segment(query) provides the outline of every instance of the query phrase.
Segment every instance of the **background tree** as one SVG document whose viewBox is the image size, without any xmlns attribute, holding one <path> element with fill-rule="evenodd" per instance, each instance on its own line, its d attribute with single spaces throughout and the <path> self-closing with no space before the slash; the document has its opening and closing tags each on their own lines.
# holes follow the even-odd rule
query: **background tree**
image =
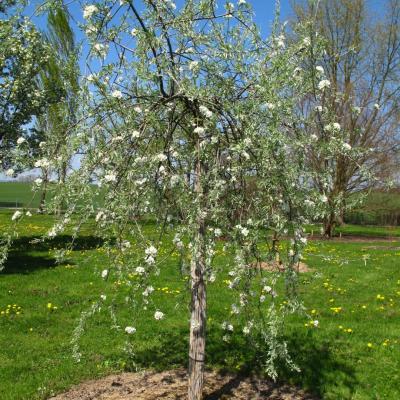
<svg viewBox="0 0 400 400">
<path fill-rule="evenodd" d="M 43 42 L 40 34 L 29 20 L 20 16 L 19 10 L 12 7 L 15 2 L 2 3 L 0 12 L 7 13 L 0 20 L 0 148 L 1 164 L 3 168 L 9 166 L 10 150 L 17 145 L 17 138 L 24 134 L 23 127 L 31 121 L 32 116 L 39 115 L 44 104 L 52 99 L 38 88 L 36 78 L 47 59 L 48 55 L 47 48 Z M 29 139 L 29 135 L 25 135 L 25 139 Z"/>
<path fill-rule="evenodd" d="M 37 164 L 42 171 L 42 177 L 40 181 L 42 188 L 39 210 L 43 210 L 46 194 L 46 190 L 51 173 L 57 174 L 60 184 L 64 183 L 70 161 L 66 151 L 67 136 L 69 127 L 75 123 L 78 106 L 79 86 L 79 78 L 80 72 L 78 62 L 79 52 L 75 42 L 74 34 L 70 26 L 68 12 L 63 6 L 48 11 L 47 31 L 45 35 L 45 40 L 52 52 L 39 75 L 39 86 L 47 93 L 51 92 L 58 101 L 47 105 L 44 112 L 37 118 L 36 125 L 37 135 L 40 139 L 39 148 L 40 159 Z M 50 171 L 46 160 L 53 157 L 57 154 L 57 164 L 54 170 Z"/>
<path fill-rule="evenodd" d="M 297 21 L 302 21 L 314 16 L 316 21 L 315 33 L 310 32 L 310 40 L 315 40 L 316 35 L 324 40 L 324 55 L 321 57 L 311 53 L 303 67 L 312 71 L 321 79 L 321 87 L 315 86 L 300 104 L 300 113 L 313 122 L 300 127 L 317 141 L 323 142 L 329 136 L 336 137 L 336 146 L 342 146 L 344 150 L 354 149 L 353 157 L 343 156 L 332 156 L 331 149 L 327 148 L 323 152 L 311 150 L 307 157 L 317 173 L 312 181 L 322 195 L 326 197 L 331 211 L 324 221 L 324 234 L 331 237 L 335 224 L 342 222 L 344 210 L 351 202 L 352 194 L 378 184 L 382 186 L 382 179 L 393 178 L 396 155 L 399 149 L 399 100 L 400 88 L 398 84 L 400 77 L 400 2 L 396 0 L 385 1 L 377 12 L 367 8 L 364 0 L 322 0 L 317 2 L 296 2 L 293 7 Z M 329 171 L 329 179 L 322 178 L 321 171 Z M 380 14 L 378 19 L 373 17 L 373 12 Z"/>
</svg>

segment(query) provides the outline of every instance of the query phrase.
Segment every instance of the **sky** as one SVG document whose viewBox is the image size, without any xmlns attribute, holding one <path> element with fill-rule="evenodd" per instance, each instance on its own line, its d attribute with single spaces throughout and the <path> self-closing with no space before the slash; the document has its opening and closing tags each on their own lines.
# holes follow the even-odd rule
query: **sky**
<svg viewBox="0 0 400 400">
<path fill-rule="evenodd" d="M 252 6 L 255 13 L 255 19 L 261 28 L 263 33 L 267 35 L 272 21 L 274 17 L 276 0 L 246 0 Z M 72 15 L 80 22 L 82 22 L 82 15 L 81 6 L 77 0 L 73 0 L 71 1 L 65 1 L 65 3 L 69 4 L 69 9 Z M 289 0 L 281 0 L 281 16 L 283 20 L 290 14 L 290 7 Z M 26 15 L 32 15 L 36 7 L 44 1 L 41 0 L 30 0 Z M 45 29 L 45 18 L 40 18 L 35 20 L 40 28 Z M 95 3 L 95 0 L 86 0 L 85 4 Z M 185 0 L 176 0 L 177 4 L 181 3 Z M 222 6 L 226 1 L 224 0 L 219 0 Z M 237 0 L 229 0 L 235 4 Z"/>
</svg>

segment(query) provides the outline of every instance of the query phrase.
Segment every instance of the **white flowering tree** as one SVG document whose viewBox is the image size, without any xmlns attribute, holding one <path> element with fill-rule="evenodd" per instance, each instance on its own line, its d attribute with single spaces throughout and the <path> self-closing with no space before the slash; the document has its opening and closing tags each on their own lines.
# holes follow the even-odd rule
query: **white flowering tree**
<svg viewBox="0 0 400 400">
<path fill-rule="evenodd" d="M 129 284 L 132 305 L 152 313 L 157 321 L 168 317 L 161 306 L 152 301 L 152 280 L 162 269 L 165 258 L 159 255 L 163 233 L 172 231 L 174 235 L 171 245 L 181 254 L 181 270 L 190 279 L 190 330 L 188 399 L 196 400 L 202 397 L 206 337 L 207 285 L 218 279 L 221 269 L 214 259 L 218 241 L 223 242 L 231 279 L 226 284 L 237 296 L 227 320 L 223 322 L 224 339 L 229 340 L 234 325 L 241 326 L 243 334 L 261 337 L 267 350 L 266 371 L 276 377 L 275 361 L 281 357 L 294 367 L 278 329 L 284 316 L 300 307 L 295 296 L 296 268 L 306 239 L 303 227 L 311 215 L 324 212 L 324 201 L 310 184 L 312 174 L 303 158 L 309 146 L 318 146 L 304 131 L 293 135 L 293 126 L 302 124 L 294 112 L 295 105 L 313 85 L 312 74 L 298 68 L 305 54 L 312 50 L 310 38 L 302 37 L 299 44 L 287 45 L 284 33 L 276 23 L 271 40 L 263 41 L 252 19 L 250 6 L 243 0 L 218 8 L 215 0 L 187 1 L 179 8 L 170 0 L 145 0 L 141 2 L 126 0 L 118 3 L 107 1 L 86 5 L 83 12 L 92 59 L 100 59 L 100 67 L 90 60 L 82 98 L 85 106 L 78 124 L 71 128 L 66 149 L 70 154 L 81 153 L 80 166 L 68 176 L 58 195 L 65 201 L 67 212 L 47 234 L 53 238 L 69 225 L 74 214 L 79 213 L 80 224 L 94 217 L 106 247 L 115 246 L 117 253 L 111 252 L 110 264 L 101 274 L 106 281 L 112 276 Z M 276 261 L 281 262 L 280 273 L 286 277 L 287 301 L 283 308 L 276 304 L 276 274 L 264 274 L 260 265 Z M 157 242 L 142 226 L 142 219 L 154 218 L 160 234 Z M 288 237 L 287 246 L 277 246 L 272 237 Z M 103 204 L 98 210 L 93 196 L 103 196 Z M 131 324 L 124 329 L 127 334 L 134 334 L 137 328 Z M 38 161 L 50 165 L 57 161 L 45 158 Z M 15 223 L 23 216 L 21 211 L 12 216 Z M 83 328 L 83 322 L 77 327 L 75 340 Z M 138 243 L 132 244 L 132 237 L 140 238 Z M 108 301 L 103 295 L 100 302 Z"/>
</svg>

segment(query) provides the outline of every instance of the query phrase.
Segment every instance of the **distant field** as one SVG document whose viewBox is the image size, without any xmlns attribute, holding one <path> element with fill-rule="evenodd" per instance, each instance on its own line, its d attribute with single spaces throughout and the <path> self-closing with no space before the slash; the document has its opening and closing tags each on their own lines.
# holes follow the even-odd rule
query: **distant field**
<svg viewBox="0 0 400 400">
<path fill-rule="evenodd" d="M 0 208 L 38 208 L 40 199 L 40 192 L 35 194 L 32 190 L 32 183 L 22 182 L 0 182 Z M 50 199 L 52 195 L 51 190 L 49 190 L 46 198 Z"/>
<path fill-rule="evenodd" d="M 346 226 L 338 229 L 336 233 L 349 234 L 357 234 L 350 225 L 368 225 L 391 226 L 400 226 L 400 190 L 396 189 L 388 192 L 378 191 L 372 192 L 361 206 L 354 209 L 345 215 L 345 220 Z M 39 194 L 34 197 L 31 189 L 32 183 L 10 182 L 0 182 L 0 208 L 5 207 L 24 207 L 37 208 L 39 203 Z M 399 236 L 394 232 L 389 232 L 385 227 L 383 235 L 379 232 L 379 228 L 375 227 L 371 227 L 371 229 L 363 230 L 363 235 L 368 232 L 368 236 Z"/>
<path fill-rule="evenodd" d="M 38 207 L 39 201 L 39 197 L 34 195 L 31 189 L 32 185 L 31 183 L 13 182 L 0 182 L 0 207 L 30 207 L 34 208 Z"/>
</svg>

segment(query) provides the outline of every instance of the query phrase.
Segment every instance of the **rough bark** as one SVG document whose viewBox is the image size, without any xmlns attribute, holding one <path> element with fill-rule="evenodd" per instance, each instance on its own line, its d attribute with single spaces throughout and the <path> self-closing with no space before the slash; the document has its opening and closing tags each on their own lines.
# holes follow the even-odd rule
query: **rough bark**
<svg viewBox="0 0 400 400">
<path fill-rule="evenodd" d="M 205 269 L 204 262 L 204 258 L 201 256 L 191 262 L 191 295 L 192 299 L 191 304 L 190 348 L 189 349 L 189 371 L 188 394 L 189 400 L 200 400 L 202 397 L 204 374 L 205 350 L 206 311 L 206 290 L 204 278 L 204 273 Z"/>
<path fill-rule="evenodd" d="M 62 162 L 62 165 L 58 173 L 59 179 L 59 184 L 63 186 L 65 182 L 66 178 L 67 170 L 67 164 L 66 162 Z M 64 202 L 62 201 L 61 201 L 57 209 L 57 215 L 60 216 L 62 212 L 62 210 L 64 206 Z"/>
<path fill-rule="evenodd" d="M 191 308 L 190 331 L 189 354 L 189 366 L 188 371 L 189 375 L 188 386 L 188 400 L 201 400 L 202 396 L 204 376 L 205 350 L 206 338 L 205 339 L 206 329 L 206 299 L 205 270 L 205 222 L 201 210 L 201 205 L 199 205 L 200 211 L 198 212 L 197 223 L 191 267 Z M 196 168 L 195 186 L 194 188 L 199 201 L 202 202 L 203 190 L 201 180 L 202 170 L 201 161 L 198 160 Z"/>
<path fill-rule="evenodd" d="M 326 238 L 330 238 L 332 237 L 334 233 L 334 229 L 336 224 L 336 220 L 335 215 L 333 212 L 325 219 L 324 224 L 324 236 L 328 237 Z"/>
</svg>

